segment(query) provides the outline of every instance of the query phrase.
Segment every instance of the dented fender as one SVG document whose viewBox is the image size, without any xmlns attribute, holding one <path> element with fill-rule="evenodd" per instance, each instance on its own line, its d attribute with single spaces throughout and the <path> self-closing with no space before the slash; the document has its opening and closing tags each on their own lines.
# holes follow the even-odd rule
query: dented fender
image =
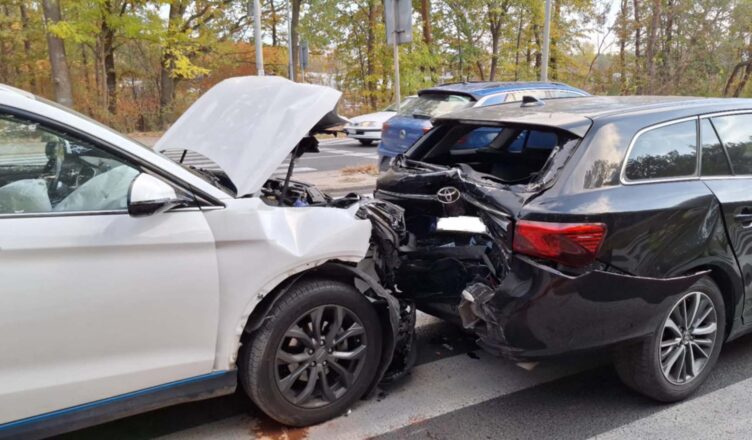
<svg viewBox="0 0 752 440">
<path fill-rule="evenodd" d="M 673 300 L 710 271 L 703 271 L 684 276 L 668 278 L 650 278 L 599 270 L 593 270 L 577 276 L 568 275 L 527 257 L 515 255 L 509 261 L 509 273 L 497 288 L 492 289 L 485 285 L 473 284 L 464 291 L 460 306 L 463 325 L 476 331 L 481 345 L 490 352 L 517 359 L 531 359 L 610 346 L 644 337 L 655 331 Z"/>
</svg>

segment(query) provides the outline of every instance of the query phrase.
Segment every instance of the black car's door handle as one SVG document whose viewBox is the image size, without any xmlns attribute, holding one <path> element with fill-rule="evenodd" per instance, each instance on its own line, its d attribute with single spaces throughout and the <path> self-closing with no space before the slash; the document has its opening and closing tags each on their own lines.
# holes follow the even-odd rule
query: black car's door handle
<svg viewBox="0 0 752 440">
<path fill-rule="evenodd" d="M 752 223 L 752 213 L 743 213 L 735 215 L 734 219 L 738 222 L 747 224 L 748 223 Z"/>
</svg>

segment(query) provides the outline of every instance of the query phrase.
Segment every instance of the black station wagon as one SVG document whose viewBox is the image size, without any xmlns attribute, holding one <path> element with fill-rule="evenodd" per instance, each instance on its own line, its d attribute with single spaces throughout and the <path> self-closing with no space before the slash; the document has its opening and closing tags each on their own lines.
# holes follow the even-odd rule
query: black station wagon
<svg viewBox="0 0 752 440">
<path fill-rule="evenodd" d="M 389 271 L 404 298 L 411 298 L 420 310 L 459 321 L 478 335 L 478 343 L 487 350 L 513 359 L 530 360 L 599 348 L 613 348 L 618 373 L 629 386 L 662 402 L 685 398 L 702 384 L 716 361 L 723 342 L 752 330 L 752 100 L 673 97 L 585 97 L 542 102 L 530 97 L 523 102 L 461 111 L 435 120 L 435 127 L 403 155 L 395 158 L 378 180 L 376 196 L 404 207 L 407 234 Z"/>
</svg>

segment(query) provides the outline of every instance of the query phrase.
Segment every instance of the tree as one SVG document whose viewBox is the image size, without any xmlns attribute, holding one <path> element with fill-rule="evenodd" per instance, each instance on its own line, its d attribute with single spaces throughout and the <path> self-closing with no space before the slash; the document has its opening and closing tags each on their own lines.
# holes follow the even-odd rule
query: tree
<svg viewBox="0 0 752 440">
<path fill-rule="evenodd" d="M 290 37 L 291 42 L 290 46 L 292 53 L 292 63 L 293 67 L 291 73 L 291 78 L 294 82 L 296 79 L 297 73 L 296 71 L 299 65 L 299 29 L 301 8 L 302 0 L 290 0 L 292 10 L 291 13 Z"/>
<path fill-rule="evenodd" d="M 507 19 L 511 2 L 507 0 L 500 1 L 496 0 L 490 0 L 486 2 L 489 28 L 491 39 L 491 63 L 489 75 L 489 81 L 494 81 L 496 74 L 499 58 L 499 43 L 501 36 L 502 27 L 507 25 Z"/>
<path fill-rule="evenodd" d="M 159 112 L 161 124 L 166 123 L 167 117 L 173 110 L 177 83 L 181 80 L 195 78 L 209 72 L 206 68 L 196 65 L 194 61 L 200 54 L 210 51 L 217 43 L 233 36 L 249 19 L 244 2 L 235 0 L 205 0 L 201 1 L 173 0 L 169 2 L 167 26 L 159 39 L 162 47 L 160 66 Z M 235 14 L 228 14 L 228 9 L 235 7 Z"/>
<path fill-rule="evenodd" d="M 420 9 L 422 28 L 422 34 L 423 42 L 430 48 L 433 41 L 431 19 L 431 5 L 430 0 L 420 0 Z"/>
<path fill-rule="evenodd" d="M 52 71 L 52 80 L 54 87 L 55 100 L 59 103 L 69 107 L 73 107 L 73 98 L 70 74 L 63 40 L 56 35 L 50 27 L 61 21 L 61 14 L 60 5 L 58 0 L 42 0 L 45 21 L 48 27 L 47 38 L 50 62 Z"/>
</svg>

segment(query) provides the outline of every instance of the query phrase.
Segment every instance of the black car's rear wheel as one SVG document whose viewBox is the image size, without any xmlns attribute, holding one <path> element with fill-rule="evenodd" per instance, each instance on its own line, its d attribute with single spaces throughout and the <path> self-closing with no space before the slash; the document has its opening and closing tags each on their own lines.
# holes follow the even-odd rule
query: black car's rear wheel
<svg viewBox="0 0 752 440">
<path fill-rule="evenodd" d="M 322 422 L 340 415 L 364 394 L 377 372 L 381 350 L 381 329 L 378 317 L 369 301 L 351 286 L 327 279 L 298 282 L 273 308 L 270 317 L 241 351 L 239 361 L 241 383 L 252 400 L 268 415 L 278 421 L 292 426 L 303 426 Z"/>
<path fill-rule="evenodd" d="M 671 304 L 655 333 L 648 339 L 638 344 L 624 348 L 616 354 L 616 369 L 623 381 L 632 388 L 654 399 L 667 402 L 682 400 L 694 392 L 705 380 L 719 356 L 725 333 L 725 311 L 723 298 L 718 288 L 710 278 L 706 277 L 699 280 Z"/>
</svg>

